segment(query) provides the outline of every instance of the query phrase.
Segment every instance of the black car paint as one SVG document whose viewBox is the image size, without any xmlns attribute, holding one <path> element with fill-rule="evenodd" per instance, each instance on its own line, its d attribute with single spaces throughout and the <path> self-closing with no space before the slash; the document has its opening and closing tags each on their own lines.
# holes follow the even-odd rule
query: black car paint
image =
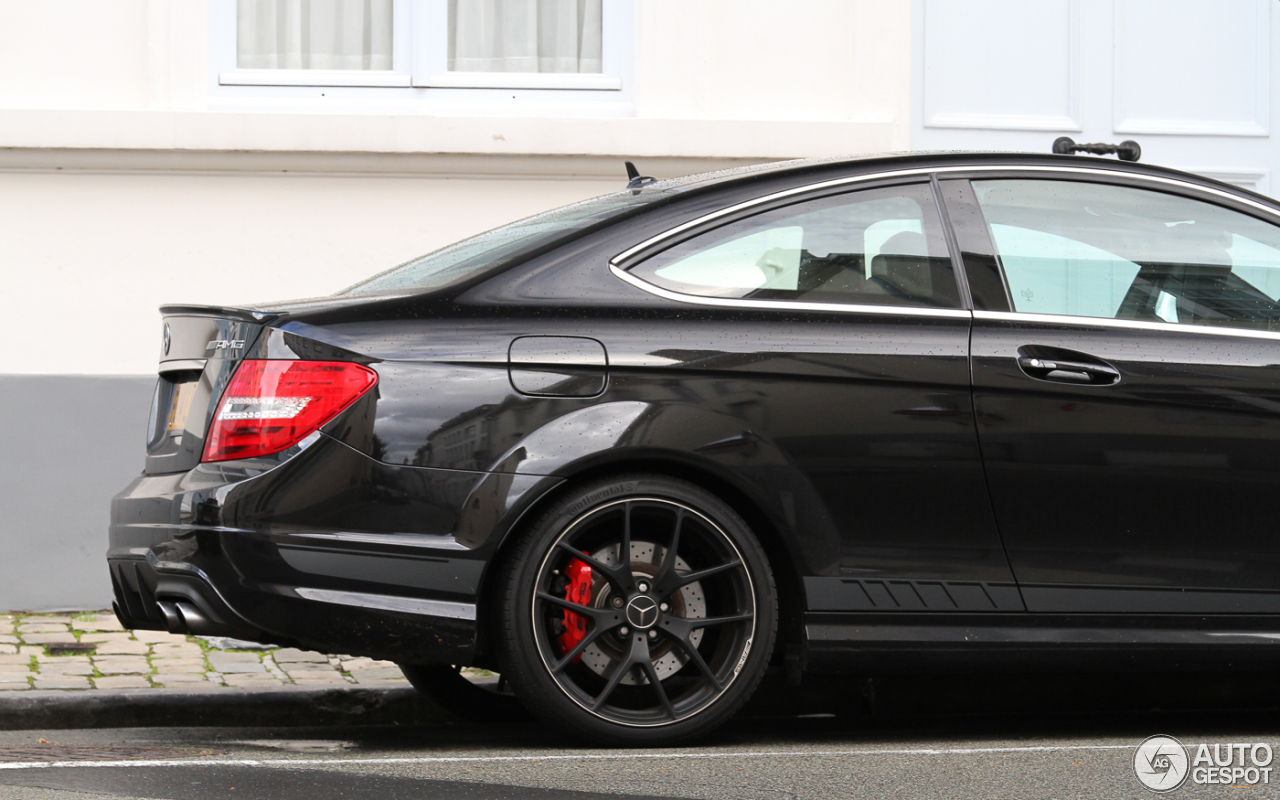
<svg viewBox="0 0 1280 800">
<path fill-rule="evenodd" d="M 1088 158 L 1019 156 L 925 156 L 810 164 L 706 182 L 660 196 L 631 215 L 454 289 L 414 296 L 341 298 L 266 306 L 258 315 L 188 307 L 169 309 L 175 335 L 169 359 L 208 359 L 200 378 L 204 425 L 240 357 L 361 361 L 379 372 L 377 388 L 333 421 L 310 447 L 276 457 L 196 466 L 204 430 L 193 414 L 179 454 L 148 457 L 147 471 L 113 502 L 111 544 L 122 616 L 140 628 L 164 623 L 129 611 L 166 596 L 186 597 L 242 636 L 414 662 L 485 663 L 486 576 L 521 523 L 567 482 L 613 470 L 649 469 L 681 475 L 717 491 L 746 515 L 770 553 L 783 595 L 785 643 L 819 669 L 849 668 L 874 649 L 977 652 L 1052 649 L 1065 639 L 1125 651 L 1205 642 L 1206 631 L 1269 632 L 1280 593 L 1262 499 L 1232 522 L 1244 530 L 1224 548 L 1190 530 L 1154 541 L 1117 534 L 1117 527 L 1157 502 L 1135 505 L 1117 477 L 1185 496 L 1206 470 L 1180 465 L 1131 465 L 1120 475 L 1097 461 L 1116 433 L 1083 423 L 1082 405 L 1118 414 L 1138 449 L 1178 452 L 1199 448 L 1208 434 L 1233 449 L 1211 478 L 1226 488 L 1241 480 L 1265 492 L 1274 477 L 1265 453 L 1276 421 L 1260 410 L 1274 396 L 1259 370 L 1280 342 L 1253 340 L 1253 366 L 1234 364 L 1236 349 L 1186 346 L 1155 333 L 1132 336 L 1047 325 L 1031 331 L 971 318 L 706 307 L 664 300 L 621 281 L 608 271 L 609 259 L 654 235 L 737 202 L 826 180 L 890 170 L 948 168 L 938 183 L 975 308 L 998 311 L 1010 308 L 959 167 L 1049 165 L 1101 170 L 1119 183 L 1134 173 L 1165 176 L 1274 205 L 1271 201 L 1191 175 Z M 1027 344 L 1070 348 L 1110 360 L 1126 373 L 1119 387 L 1044 386 L 1017 369 L 1016 349 Z M 475 606 L 475 620 L 424 613 L 433 601 Z M 1241 600 L 1235 605 L 1188 603 L 1186 590 L 1200 587 Z M 205 337 L 244 340 L 244 350 L 204 352 Z M 1188 377 L 1201 377 L 1220 391 L 1203 393 Z M 1127 641 L 1114 630 L 1150 630 Z M 425 601 L 408 612 L 396 598 Z"/>
</svg>

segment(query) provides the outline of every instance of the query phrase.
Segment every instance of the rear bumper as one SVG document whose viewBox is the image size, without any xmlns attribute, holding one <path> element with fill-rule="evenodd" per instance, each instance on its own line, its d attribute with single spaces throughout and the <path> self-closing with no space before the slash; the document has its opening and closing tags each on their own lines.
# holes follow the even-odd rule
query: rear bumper
<svg viewBox="0 0 1280 800">
<path fill-rule="evenodd" d="M 456 603 L 434 606 L 430 600 L 346 591 L 276 586 L 234 590 L 234 601 L 224 597 L 214 580 L 197 569 L 186 568 L 170 563 L 159 567 L 146 559 L 109 559 L 117 615 L 125 628 L 164 630 L 175 633 L 209 636 L 225 636 L 249 641 L 377 657 L 405 663 L 470 663 L 475 659 L 477 635 L 474 604 Z"/>
<path fill-rule="evenodd" d="M 390 466 L 376 461 L 333 439 L 325 437 L 284 464 L 240 462 L 200 466 L 191 472 L 140 477 L 113 499 L 108 557 L 118 615 L 125 627 L 213 635 L 414 663 L 484 663 L 477 610 L 485 569 L 505 529 L 552 478 Z"/>
<path fill-rule="evenodd" d="M 229 636 L 250 641 L 268 641 L 272 635 L 258 629 L 241 617 L 230 607 L 204 575 L 198 572 L 161 572 L 143 559 L 112 559 L 109 563 L 114 595 L 114 610 L 123 625 L 131 629 L 153 629 L 185 634 Z"/>
</svg>

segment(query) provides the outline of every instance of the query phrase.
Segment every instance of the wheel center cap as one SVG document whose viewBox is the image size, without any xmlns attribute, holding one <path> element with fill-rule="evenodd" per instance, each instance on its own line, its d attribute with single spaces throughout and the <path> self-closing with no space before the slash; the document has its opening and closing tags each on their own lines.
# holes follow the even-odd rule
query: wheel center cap
<svg viewBox="0 0 1280 800">
<path fill-rule="evenodd" d="M 652 598 L 642 594 L 631 599 L 626 607 L 626 617 L 628 621 L 635 629 L 642 630 L 652 627 L 657 621 L 659 612 L 657 602 Z"/>
</svg>

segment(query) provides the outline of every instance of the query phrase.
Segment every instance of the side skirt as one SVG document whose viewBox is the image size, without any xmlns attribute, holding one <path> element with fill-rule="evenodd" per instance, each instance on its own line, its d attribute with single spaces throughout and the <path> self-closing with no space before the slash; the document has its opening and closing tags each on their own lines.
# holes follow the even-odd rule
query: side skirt
<svg viewBox="0 0 1280 800">
<path fill-rule="evenodd" d="M 1210 615 L 1007 614 L 853 613 L 810 612 L 805 615 L 805 670 L 811 672 L 864 672 L 888 669 L 924 672 L 969 668 L 987 669 L 1040 667 L 1063 670 L 1280 668 L 1280 616 Z"/>
</svg>

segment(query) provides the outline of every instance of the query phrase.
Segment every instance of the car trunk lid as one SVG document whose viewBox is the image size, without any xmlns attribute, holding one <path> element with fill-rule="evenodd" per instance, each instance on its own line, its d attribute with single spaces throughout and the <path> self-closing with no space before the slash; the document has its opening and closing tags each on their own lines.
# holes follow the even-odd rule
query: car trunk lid
<svg viewBox="0 0 1280 800">
<path fill-rule="evenodd" d="M 148 425 L 145 472 L 150 475 L 190 470 L 200 462 L 209 425 L 218 401 L 240 362 L 253 347 L 265 326 L 277 314 L 238 308 L 169 305 L 160 307 L 163 318 L 163 336 L 158 370 L 159 374 Z"/>
</svg>

